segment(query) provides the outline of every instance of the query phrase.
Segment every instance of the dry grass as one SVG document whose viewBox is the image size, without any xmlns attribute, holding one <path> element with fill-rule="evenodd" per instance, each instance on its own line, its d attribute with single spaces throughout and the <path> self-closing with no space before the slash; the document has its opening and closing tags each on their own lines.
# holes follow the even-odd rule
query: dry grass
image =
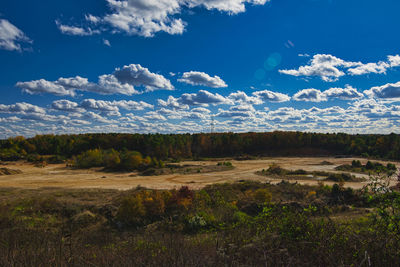
<svg viewBox="0 0 400 267">
<path fill-rule="evenodd" d="M 335 167 L 344 164 L 348 164 L 356 158 L 310 157 L 277 157 L 243 161 L 230 160 L 235 168 L 224 171 L 201 173 L 182 174 L 176 173 L 164 175 L 148 176 L 142 176 L 134 172 L 115 173 L 103 172 L 98 169 L 80 170 L 68 168 L 63 164 L 51 164 L 42 168 L 38 168 L 31 164 L 23 162 L 16 162 L 8 164 L 14 169 L 19 170 L 23 173 L 4 176 L 0 179 L 0 188 L 9 187 L 29 189 L 36 189 L 46 187 L 77 189 L 85 188 L 100 189 L 113 189 L 126 190 L 140 186 L 155 189 L 168 189 L 177 188 L 183 185 L 188 185 L 192 188 L 198 189 L 210 184 L 228 182 L 233 182 L 241 180 L 251 180 L 264 182 L 269 181 L 273 183 L 281 181 L 273 177 L 263 177 L 254 173 L 265 169 L 273 163 L 275 163 L 286 169 L 303 169 L 307 171 L 319 171 L 336 172 Z M 184 165 L 191 165 L 193 169 L 198 168 L 208 168 L 215 165 L 220 159 L 213 161 L 186 161 L 179 164 Z M 345 185 L 354 188 L 361 188 L 365 184 L 356 182 L 350 182 Z M 304 180 L 298 179 L 298 183 L 314 185 L 319 182 L 316 180 Z M 333 165 L 322 165 L 318 163 L 328 161 Z M 366 175 L 357 174 L 357 176 L 366 178 Z M 358 159 L 363 163 L 367 161 L 366 159 Z M 335 182 L 324 182 L 329 185 Z"/>
</svg>

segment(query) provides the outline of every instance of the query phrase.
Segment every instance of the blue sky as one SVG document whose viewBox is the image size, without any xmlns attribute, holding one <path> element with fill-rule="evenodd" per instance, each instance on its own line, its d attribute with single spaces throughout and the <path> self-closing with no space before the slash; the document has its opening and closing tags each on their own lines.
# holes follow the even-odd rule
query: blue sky
<svg viewBox="0 0 400 267">
<path fill-rule="evenodd" d="M 43 133 L 122 132 L 158 133 L 209 132 L 211 119 L 214 118 L 216 131 L 244 132 L 249 131 L 295 130 L 324 132 L 381 133 L 400 132 L 400 37 L 398 33 L 400 1 L 342 0 L 89 0 L 51 1 L 3 0 L 0 6 L 0 139 L 18 135 L 30 136 Z"/>
</svg>

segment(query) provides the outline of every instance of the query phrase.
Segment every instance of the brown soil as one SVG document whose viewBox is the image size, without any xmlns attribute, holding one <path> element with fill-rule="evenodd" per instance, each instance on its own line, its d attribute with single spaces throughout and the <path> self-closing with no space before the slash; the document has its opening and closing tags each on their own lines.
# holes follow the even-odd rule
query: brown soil
<svg viewBox="0 0 400 267">
<path fill-rule="evenodd" d="M 315 158 L 305 157 L 281 157 L 277 158 L 268 158 L 242 161 L 230 160 L 234 167 L 232 170 L 204 173 L 182 174 L 172 174 L 152 176 L 141 176 L 137 173 L 118 173 L 102 172 L 98 169 L 78 170 L 68 168 L 63 164 L 55 164 L 38 168 L 29 163 L 21 162 L 10 163 L 14 169 L 19 169 L 22 173 L 0 177 L 0 188 L 11 187 L 33 189 L 47 187 L 70 188 L 90 188 L 113 189 L 125 190 L 140 186 L 156 189 L 168 189 L 177 188 L 183 185 L 187 185 L 192 188 L 201 188 L 207 185 L 215 183 L 232 182 L 242 180 L 251 180 L 275 183 L 282 180 L 271 177 L 257 175 L 255 172 L 268 168 L 270 164 L 275 163 L 279 165 L 283 168 L 292 170 L 301 169 L 308 171 L 320 171 L 337 172 L 334 168 L 342 164 L 350 164 L 354 158 L 335 158 L 319 157 Z M 197 166 L 199 168 L 217 164 L 221 159 L 213 161 L 186 161 L 180 164 L 187 165 Z M 347 182 L 345 186 L 356 188 L 362 188 L 366 182 Z M 317 184 L 318 180 L 311 180 L 295 180 L 302 184 Z M 329 161 L 333 165 L 324 165 L 318 164 L 324 161 Z M 359 177 L 367 178 L 367 175 L 359 174 L 353 174 Z M 364 165 L 367 160 L 363 159 L 359 159 Z M 335 182 L 324 182 L 325 184 L 330 185 Z"/>
</svg>

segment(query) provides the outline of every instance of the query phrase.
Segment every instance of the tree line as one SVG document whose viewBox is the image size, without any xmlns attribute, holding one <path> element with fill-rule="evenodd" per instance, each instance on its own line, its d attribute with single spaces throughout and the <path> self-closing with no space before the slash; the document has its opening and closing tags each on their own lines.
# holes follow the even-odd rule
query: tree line
<svg viewBox="0 0 400 267">
<path fill-rule="evenodd" d="M 32 138 L 16 137 L 0 140 L 0 160 L 15 160 L 28 157 L 30 155 L 57 155 L 69 158 L 94 149 L 124 151 L 136 151 L 147 157 L 153 157 L 164 160 L 171 159 L 213 157 L 275 156 L 296 156 L 349 155 L 400 160 L 400 135 L 392 133 L 388 135 L 370 134 L 320 133 L 296 132 L 275 131 L 262 133 L 217 133 L 209 134 L 205 133 L 193 134 L 124 134 L 118 133 L 98 134 L 60 135 L 38 135 Z"/>
</svg>

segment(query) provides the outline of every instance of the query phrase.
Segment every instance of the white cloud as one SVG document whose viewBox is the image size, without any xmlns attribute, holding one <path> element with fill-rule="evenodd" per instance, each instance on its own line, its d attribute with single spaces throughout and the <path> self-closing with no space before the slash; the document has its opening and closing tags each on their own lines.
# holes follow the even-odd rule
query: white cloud
<svg viewBox="0 0 400 267">
<path fill-rule="evenodd" d="M 143 86 L 149 91 L 157 90 L 161 89 L 168 90 L 173 90 L 174 88 L 170 81 L 161 75 L 150 72 L 148 69 L 143 67 L 139 64 L 132 64 L 122 67 L 124 68 L 117 68 L 113 74 L 117 78 L 120 83 L 129 84 L 135 86 Z"/>
<path fill-rule="evenodd" d="M 371 89 L 364 91 L 364 95 L 365 94 L 370 97 L 382 99 L 399 99 L 400 97 L 400 82 L 396 82 L 398 83 L 389 83 L 381 86 L 373 87 Z"/>
<path fill-rule="evenodd" d="M 210 104 L 216 105 L 219 104 L 230 104 L 234 103 L 230 100 L 218 94 L 213 94 L 209 92 L 204 90 L 201 90 L 197 93 L 187 94 L 189 93 L 184 94 L 180 97 L 178 101 L 183 104 L 186 105 L 194 106 L 199 105 L 207 106 Z"/>
<path fill-rule="evenodd" d="M 46 113 L 45 109 L 42 108 L 38 106 L 23 102 L 22 103 L 18 103 L 9 105 L 0 104 L 0 112 L 7 113 L 15 113 L 19 114 L 32 113 L 39 113 L 44 114 Z"/>
<path fill-rule="evenodd" d="M 40 113 L 25 113 L 27 114 L 22 114 L 20 118 L 25 120 L 38 121 L 55 121 L 58 119 L 57 116 Z"/>
<path fill-rule="evenodd" d="M 119 111 L 118 107 L 117 107 L 110 102 L 108 101 L 99 100 L 91 99 L 84 99 L 80 104 L 80 106 L 88 110 L 96 110 L 104 112 L 117 112 Z"/>
<path fill-rule="evenodd" d="M 167 120 L 163 115 L 159 114 L 158 113 L 154 111 L 149 111 L 151 112 L 147 112 L 143 117 L 146 119 L 151 121 L 152 120 L 165 121 Z"/>
<path fill-rule="evenodd" d="M 202 7 L 208 10 L 216 10 L 230 14 L 237 14 L 245 11 L 245 4 L 264 5 L 268 0 L 176 0 L 160 0 L 156 1 L 142 0 L 106 0 L 111 11 L 103 17 L 99 17 L 89 14 L 85 16 L 86 21 L 90 24 L 96 25 L 101 24 L 110 28 L 113 33 L 118 32 L 124 32 L 133 35 L 139 35 L 147 37 L 151 37 L 158 32 L 165 32 L 169 34 L 183 34 L 187 23 L 182 20 L 179 16 L 184 10 L 193 8 Z M 88 25 L 82 32 L 90 32 Z"/>
<path fill-rule="evenodd" d="M 56 100 L 51 104 L 51 108 L 55 110 L 61 111 L 72 112 L 83 112 L 84 110 L 80 108 L 78 103 L 67 100 Z"/>
<path fill-rule="evenodd" d="M 31 43 L 32 41 L 18 28 L 12 24 L 7 20 L 3 19 L 0 19 L 0 49 L 2 49 L 12 51 L 20 51 L 22 50 L 20 42 L 21 43 Z"/>
<path fill-rule="evenodd" d="M 205 108 L 201 107 L 199 107 L 191 109 L 191 112 L 200 113 L 207 114 L 211 113 L 211 111 Z"/>
<path fill-rule="evenodd" d="M 105 39 L 103 39 L 103 44 L 109 47 L 111 47 L 111 44 L 109 40 Z"/>
<path fill-rule="evenodd" d="M 400 56 L 398 55 L 394 55 L 396 56 L 388 56 L 388 59 L 391 67 L 395 67 L 400 66 Z"/>
<path fill-rule="evenodd" d="M 260 105 L 264 103 L 262 99 L 258 96 L 248 96 L 245 92 L 241 91 L 236 91 L 238 92 L 234 92 L 229 95 L 228 98 L 236 103 Z M 256 95 L 254 92 L 253 95 Z"/>
<path fill-rule="evenodd" d="M 70 35 L 85 36 L 89 36 L 94 34 L 98 34 L 101 32 L 98 30 L 93 30 L 90 28 L 86 28 L 74 26 L 64 25 L 57 20 L 56 19 L 56 24 L 58 28 L 63 34 Z"/>
<path fill-rule="evenodd" d="M 154 107 L 154 106 L 143 101 L 138 102 L 130 100 L 129 101 L 125 100 L 122 100 L 118 101 L 114 101 L 110 102 L 114 105 L 115 105 L 120 108 L 131 111 L 133 110 L 137 111 L 147 109 L 153 109 Z"/>
<path fill-rule="evenodd" d="M 97 84 L 91 84 L 91 86 L 84 88 L 82 88 L 82 91 L 87 91 L 105 95 L 116 94 L 130 95 L 140 93 L 131 84 L 123 83 L 120 82 L 114 75 L 110 74 L 105 74 L 107 75 L 103 75 L 99 76 L 99 79 Z"/>
<path fill-rule="evenodd" d="M 362 75 L 372 73 L 381 74 L 386 73 L 386 71 L 390 66 L 391 65 L 385 62 L 381 61 L 377 63 L 371 63 L 363 64 L 354 68 L 352 68 L 348 69 L 348 73 L 351 75 Z"/>
<path fill-rule="evenodd" d="M 315 76 L 319 77 L 323 80 L 329 82 L 337 81 L 341 77 L 347 74 L 352 75 L 362 75 L 372 73 L 380 74 L 385 73 L 390 68 L 400 66 L 400 55 L 388 56 L 388 61 L 380 61 L 376 63 L 367 63 L 346 61 L 328 54 L 317 54 L 309 61 L 309 65 L 301 66 L 297 69 L 283 69 L 278 71 L 281 73 L 294 76 L 304 76 L 306 77 Z"/>
<path fill-rule="evenodd" d="M 113 123 L 117 122 L 114 120 L 110 120 L 100 115 L 90 111 L 89 112 L 85 112 L 84 117 L 85 118 L 92 121 L 103 123 Z"/>
<path fill-rule="evenodd" d="M 184 72 L 182 76 L 178 81 L 181 82 L 196 86 L 196 85 L 200 86 L 204 86 L 214 88 L 220 88 L 227 87 L 227 84 L 218 76 L 216 76 L 212 77 L 207 74 L 203 72 L 193 71 L 189 71 L 191 72 Z"/>
<path fill-rule="evenodd" d="M 297 101 L 303 101 L 318 102 L 327 101 L 327 99 L 325 95 L 319 90 L 311 88 L 312 89 L 305 89 L 301 90 L 294 95 L 293 94 L 293 99 Z"/>
<path fill-rule="evenodd" d="M 361 93 L 357 91 L 358 90 L 348 85 L 344 88 L 331 88 L 323 92 L 323 93 L 328 99 L 332 99 L 337 98 L 347 100 L 362 98 L 364 95 Z"/>
<path fill-rule="evenodd" d="M 218 117 L 227 118 L 235 117 L 233 118 L 243 117 L 247 118 L 249 117 L 253 117 L 255 116 L 255 112 L 254 108 L 250 105 L 242 105 L 240 106 L 233 106 L 229 108 L 229 110 L 218 109 L 220 110 L 216 116 Z"/>
<path fill-rule="evenodd" d="M 90 99 L 85 99 L 80 103 L 79 107 L 84 108 L 88 110 L 100 111 L 109 116 L 120 116 L 119 110 L 120 108 L 125 110 L 132 111 L 139 111 L 147 109 L 151 109 L 155 107 L 154 106 L 143 101 L 138 102 L 130 100 L 109 101 Z"/>
<path fill-rule="evenodd" d="M 0 118 L 0 122 L 3 123 L 10 123 L 22 121 L 21 120 L 20 118 L 15 116 L 10 116 L 12 117 Z"/>
<path fill-rule="evenodd" d="M 85 15 L 85 19 L 90 22 L 96 24 L 100 22 L 100 18 L 92 15 L 90 13 L 89 15 Z"/>
<path fill-rule="evenodd" d="M 279 70 L 279 72 L 285 74 L 295 76 L 317 76 L 321 77 L 325 81 L 336 81 L 340 77 L 346 75 L 343 71 L 338 68 L 341 67 L 348 67 L 357 66 L 359 63 L 351 62 L 347 62 L 334 56 L 327 54 L 316 54 L 310 61 L 309 65 L 304 66 L 300 66 L 296 71 L 296 69 L 286 70 Z"/>
<path fill-rule="evenodd" d="M 189 107 L 187 104 L 183 104 L 179 102 L 179 99 L 172 96 L 169 96 L 167 100 L 168 101 L 166 101 L 159 99 L 158 100 L 158 104 L 161 106 L 176 109 L 189 109 Z"/>
<path fill-rule="evenodd" d="M 138 64 L 132 64 L 124 67 L 122 69 L 118 68 L 111 74 L 100 75 L 97 83 L 89 82 L 87 78 L 83 78 L 79 76 L 68 78 L 60 78 L 55 81 L 48 81 L 43 79 L 26 82 L 19 82 L 15 85 L 23 90 L 21 91 L 31 94 L 35 94 L 48 93 L 60 96 L 75 96 L 77 90 L 80 91 L 92 92 L 105 95 L 116 94 L 131 95 L 141 93 L 135 89 L 135 86 L 139 87 L 143 87 L 148 91 L 165 89 L 166 90 L 173 90 L 174 88 L 169 80 L 167 80 L 164 76 L 150 72 L 147 68 L 145 68 Z"/>
<path fill-rule="evenodd" d="M 277 92 L 273 92 L 268 90 L 263 90 L 265 91 L 258 91 L 253 93 L 255 96 L 265 101 L 272 102 L 283 102 L 290 101 L 291 98 L 288 95 Z"/>
<path fill-rule="evenodd" d="M 23 90 L 23 92 L 30 94 L 35 94 L 48 93 L 60 96 L 76 96 L 75 90 L 82 88 L 89 85 L 87 79 L 77 76 L 74 78 L 60 78 L 54 82 L 48 81 L 43 79 L 26 82 L 19 82 L 15 85 Z"/>
</svg>

